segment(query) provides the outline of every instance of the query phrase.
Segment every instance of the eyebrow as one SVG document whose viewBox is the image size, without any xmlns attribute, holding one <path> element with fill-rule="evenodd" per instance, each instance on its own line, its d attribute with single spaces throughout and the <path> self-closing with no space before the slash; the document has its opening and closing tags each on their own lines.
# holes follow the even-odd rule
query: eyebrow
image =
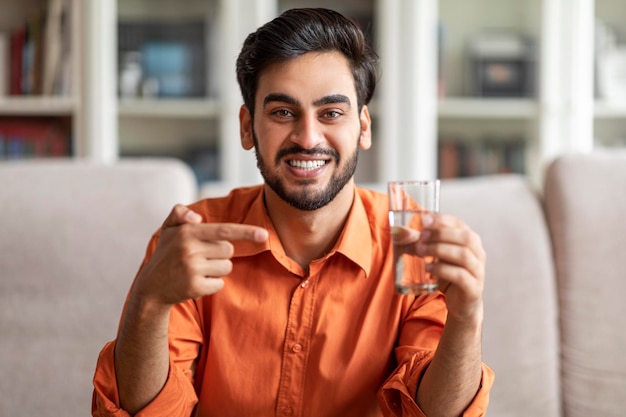
<svg viewBox="0 0 626 417">
<path fill-rule="evenodd" d="M 292 96 L 286 94 L 280 93 L 270 93 L 264 98 L 263 105 L 265 106 L 271 102 L 282 102 L 296 106 L 300 106 L 300 102 Z M 334 95 L 325 96 L 313 102 L 314 106 L 319 106 L 329 104 L 344 103 L 351 107 L 351 103 L 349 98 L 342 94 L 332 94 Z"/>
<path fill-rule="evenodd" d="M 273 102 L 283 102 L 285 103 L 294 105 L 299 106 L 300 102 L 293 97 L 286 94 L 280 93 L 269 93 L 264 99 L 263 104 L 265 107 L 268 103 Z"/>
<path fill-rule="evenodd" d="M 316 106 L 324 105 L 327 104 L 331 104 L 344 103 L 351 107 L 351 103 L 349 98 L 347 96 L 340 94 L 335 94 L 333 95 L 325 96 L 320 99 L 317 100 L 312 103 Z"/>
</svg>

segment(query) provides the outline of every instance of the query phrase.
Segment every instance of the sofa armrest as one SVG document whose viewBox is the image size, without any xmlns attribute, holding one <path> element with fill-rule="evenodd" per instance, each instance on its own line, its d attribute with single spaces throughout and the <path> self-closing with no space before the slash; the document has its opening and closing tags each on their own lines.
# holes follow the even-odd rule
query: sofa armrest
<svg viewBox="0 0 626 417">
<path fill-rule="evenodd" d="M 611 150 L 582 155 L 569 155 L 556 159 L 546 172 L 545 195 L 546 210 L 553 242 L 559 290 L 562 360 L 563 398 L 565 414 L 572 417 L 596 415 L 601 416 L 623 416 L 626 409 L 626 332 L 624 331 L 626 278 L 626 150 Z"/>
</svg>

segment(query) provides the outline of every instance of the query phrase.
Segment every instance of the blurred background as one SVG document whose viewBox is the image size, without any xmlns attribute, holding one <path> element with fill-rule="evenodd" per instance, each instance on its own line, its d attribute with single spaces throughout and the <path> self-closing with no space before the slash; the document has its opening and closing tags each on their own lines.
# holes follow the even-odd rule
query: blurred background
<svg viewBox="0 0 626 417">
<path fill-rule="evenodd" d="M 370 109 L 375 120 L 373 149 L 362 153 L 357 178 L 361 183 L 413 177 L 462 177 L 511 172 L 523 174 L 540 185 L 545 165 L 559 154 L 591 151 L 600 147 L 626 147 L 626 11 L 621 0 L 420 0 L 349 0 L 339 1 L 273 0 L 1 0 L 0 29 L 0 161 L 28 158 L 74 157 L 109 162 L 128 156 L 175 156 L 191 165 L 200 184 L 207 182 L 250 183 L 259 181 L 253 154 L 240 149 L 237 113 L 241 100 L 234 73 L 234 62 L 245 35 L 284 10 L 294 7 L 329 7 L 352 17 L 363 29 L 381 57 L 381 80 Z"/>
</svg>

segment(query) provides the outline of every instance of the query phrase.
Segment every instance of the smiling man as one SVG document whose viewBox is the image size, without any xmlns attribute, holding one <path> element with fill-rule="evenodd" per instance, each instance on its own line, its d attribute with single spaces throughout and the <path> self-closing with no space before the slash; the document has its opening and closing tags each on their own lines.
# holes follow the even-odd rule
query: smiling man
<svg viewBox="0 0 626 417">
<path fill-rule="evenodd" d="M 339 14 L 325 9 L 292 9 L 263 26 L 247 37 L 237 62 L 237 74 L 244 101 L 239 114 L 242 147 L 255 151 L 264 185 L 233 190 L 227 197 L 203 200 L 189 206 L 176 206 L 151 240 L 145 258 L 129 292 L 116 339 L 105 346 L 97 362 L 92 410 L 93 416 L 400 416 L 477 416 L 485 414 L 494 373 L 480 361 L 485 256 L 479 237 L 456 217 L 436 215 L 412 246 L 415 255 L 438 259 L 428 267 L 441 280 L 443 292 L 421 296 L 406 296 L 395 294 L 386 196 L 354 186 L 354 175 L 360 151 L 371 146 L 371 122 L 367 106 L 376 85 L 376 58 L 357 26 Z"/>
</svg>

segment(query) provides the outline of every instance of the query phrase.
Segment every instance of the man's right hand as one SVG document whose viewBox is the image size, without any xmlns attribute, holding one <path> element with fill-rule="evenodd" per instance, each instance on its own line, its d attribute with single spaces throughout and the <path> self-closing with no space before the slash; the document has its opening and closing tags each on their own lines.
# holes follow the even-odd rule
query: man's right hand
<svg viewBox="0 0 626 417">
<path fill-rule="evenodd" d="M 201 215 L 182 205 L 176 205 L 165 221 L 155 252 L 138 275 L 133 291 L 135 297 L 165 306 L 170 306 L 191 299 L 195 299 L 218 292 L 223 288 L 224 284 L 222 277 L 230 273 L 232 269 L 231 259 L 234 253 L 232 241 L 264 242 L 268 237 L 268 231 L 260 227 L 231 223 L 203 223 Z"/>
<path fill-rule="evenodd" d="M 155 251 L 137 276 L 127 304 L 126 310 L 115 347 L 115 366 L 121 407 L 133 415 L 150 403 L 164 387 L 169 371 L 168 325 L 172 306 L 185 301 L 216 293 L 225 285 L 221 278 L 232 270 L 231 258 L 235 252 L 231 241 L 244 240 L 261 243 L 269 238 L 267 230 L 256 226 L 236 224 L 211 224 L 202 222 L 202 217 L 183 205 L 176 205 L 164 223 Z"/>
</svg>

